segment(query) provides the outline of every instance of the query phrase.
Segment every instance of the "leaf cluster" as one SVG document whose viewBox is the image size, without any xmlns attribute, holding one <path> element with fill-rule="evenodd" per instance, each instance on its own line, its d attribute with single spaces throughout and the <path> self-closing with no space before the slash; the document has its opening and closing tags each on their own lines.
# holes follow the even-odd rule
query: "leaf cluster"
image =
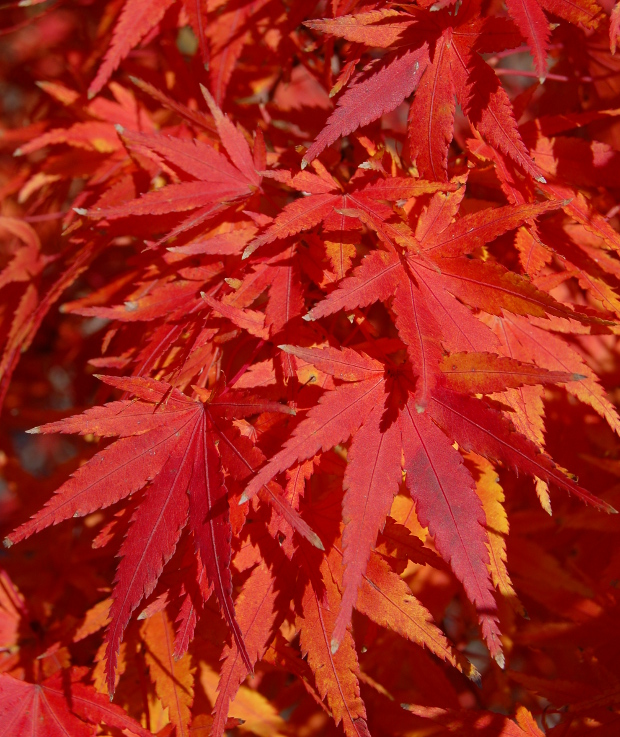
<svg viewBox="0 0 620 737">
<path fill-rule="evenodd" d="M 614 735 L 620 725 L 617 657 L 620 418 L 617 411 L 620 262 L 620 66 L 616 56 L 620 10 L 594 0 L 330 1 L 272 0 L 93 0 L 88 7 L 11 3 L 2 9 L 7 53 L 0 56 L 0 78 L 6 90 L 0 134 L 0 507 L 6 551 L 0 563 L 0 733 L 8 735 L 325 735 L 482 735 L 486 737 Z"/>
</svg>

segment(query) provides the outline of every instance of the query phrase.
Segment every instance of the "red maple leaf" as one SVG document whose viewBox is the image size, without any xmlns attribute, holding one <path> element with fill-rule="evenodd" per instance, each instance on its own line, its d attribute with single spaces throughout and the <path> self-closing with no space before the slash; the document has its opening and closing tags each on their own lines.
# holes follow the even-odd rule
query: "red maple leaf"
<svg viewBox="0 0 620 737">
<path fill-rule="evenodd" d="M 222 454 L 229 474 L 243 478 L 263 456 L 256 457 L 228 426 L 227 419 L 265 412 L 291 412 L 284 406 L 232 391 L 217 398 L 203 392 L 206 403 L 192 400 L 167 384 L 149 379 L 101 377 L 106 383 L 135 395 L 140 401 L 123 400 L 89 410 L 83 414 L 36 428 L 31 433 L 73 432 L 121 437 L 75 472 L 39 513 L 8 536 L 6 543 L 13 544 L 38 531 L 72 517 L 83 516 L 133 495 L 148 484 L 121 548 L 109 624 L 106 633 L 108 690 L 113 693 L 117 655 L 124 631 L 134 610 L 153 591 L 165 565 L 174 553 L 184 528 L 188 526 L 210 587 L 215 591 L 223 615 L 231 630 L 246 664 L 251 668 L 241 633 L 235 619 L 230 568 L 231 536 L 228 508 L 228 493 L 222 471 Z M 315 544 L 320 544 L 313 533 L 284 502 L 268 490 L 269 496 L 293 524 Z"/>
<path fill-rule="evenodd" d="M 151 737 L 151 732 L 145 729 L 121 708 L 111 703 L 108 697 L 97 692 L 93 687 L 81 682 L 88 670 L 84 667 L 60 671 L 38 684 L 29 683 L 5 674 L 0 674 L 0 715 L 3 733 L 7 735 L 30 735 L 34 737 L 94 737 L 98 725 L 105 724 L 137 737 Z"/>
<path fill-rule="evenodd" d="M 479 55 L 519 46 L 521 36 L 507 19 L 480 17 L 480 0 L 471 0 L 456 8 L 443 8 L 432 14 L 415 11 L 395 12 L 385 15 L 374 13 L 370 19 L 352 15 L 345 26 L 342 17 L 334 21 L 310 22 L 310 26 L 332 34 L 352 38 L 351 27 L 359 26 L 358 42 L 391 49 L 380 62 L 371 62 L 351 83 L 325 127 L 305 154 L 304 162 L 311 161 L 339 137 L 373 121 L 397 107 L 416 89 L 409 115 L 409 145 L 422 177 L 446 181 L 447 150 L 453 135 L 455 95 L 472 126 L 492 145 L 513 159 L 521 169 L 538 181 L 544 182 L 544 178 L 521 140 L 510 102 L 495 73 Z M 536 37 L 541 45 L 541 54 L 544 47 L 539 32 Z M 395 25 L 396 33 L 388 32 L 391 25 Z M 374 28 L 373 21 L 380 24 L 379 32 Z"/>
<path fill-rule="evenodd" d="M 352 350 L 283 347 L 288 351 L 345 382 L 322 397 L 318 405 L 310 410 L 291 437 L 247 485 L 242 499 L 249 499 L 279 473 L 304 460 L 345 441 L 353 435 L 344 482 L 346 492 L 343 504 L 345 531 L 343 537 L 345 573 L 343 603 L 333 632 L 333 646 L 336 650 L 347 626 L 371 549 L 385 521 L 404 469 L 407 483 L 421 521 L 433 534 L 438 551 L 450 564 L 477 609 L 489 650 L 503 663 L 495 605 L 488 569 L 487 536 L 481 504 L 474 490 L 474 480 L 452 444 L 454 439 L 465 451 L 471 450 L 552 483 L 609 512 L 610 508 L 556 469 L 550 458 L 538 450 L 534 444 L 516 432 L 507 419 L 479 399 L 471 398 L 437 384 L 431 392 L 425 411 L 415 399 L 419 395 L 409 368 L 381 362 Z M 470 390 L 473 394 L 479 389 L 474 378 Z"/>
</svg>

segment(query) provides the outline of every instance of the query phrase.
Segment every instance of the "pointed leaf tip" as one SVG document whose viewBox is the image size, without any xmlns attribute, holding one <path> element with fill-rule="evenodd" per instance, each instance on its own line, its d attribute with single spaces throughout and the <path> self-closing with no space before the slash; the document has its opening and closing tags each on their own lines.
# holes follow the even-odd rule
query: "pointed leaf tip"
<svg viewBox="0 0 620 737">
<path fill-rule="evenodd" d="M 499 667 L 503 670 L 505 669 L 505 657 L 503 653 L 502 652 L 498 652 L 494 657 L 495 660 Z"/>
<path fill-rule="evenodd" d="M 27 434 L 40 434 L 40 427 L 38 426 L 36 427 L 34 427 L 26 431 Z"/>
<path fill-rule="evenodd" d="M 13 153 L 14 158 L 15 157 L 19 157 L 23 155 L 21 148 L 17 148 Z"/>
<path fill-rule="evenodd" d="M 245 503 L 249 500 L 245 492 L 243 492 L 239 500 L 238 504 L 241 505 Z"/>
<path fill-rule="evenodd" d="M 340 642 L 334 638 L 331 640 L 330 649 L 333 656 L 338 650 L 340 645 Z"/>
<path fill-rule="evenodd" d="M 538 182 L 542 184 L 546 184 L 547 182 L 547 180 L 541 175 L 537 177 L 534 179 Z"/>
<path fill-rule="evenodd" d="M 88 210 L 85 208 L 73 208 L 73 211 L 77 214 L 81 216 L 85 216 L 88 214 Z"/>
<path fill-rule="evenodd" d="M 308 163 L 308 162 L 304 157 L 301 162 L 301 169 L 303 170 L 307 167 Z"/>
<path fill-rule="evenodd" d="M 481 675 L 479 671 L 471 663 L 471 670 L 469 674 L 468 673 L 468 678 L 480 688 L 481 688 Z"/>
<path fill-rule="evenodd" d="M 125 129 L 122 125 L 118 124 L 114 125 L 115 129 L 119 135 L 123 135 L 125 131 Z"/>
<path fill-rule="evenodd" d="M 318 549 L 322 551 L 326 550 L 325 549 L 324 546 L 322 542 L 316 533 L 312 532 L 309 536 L 308 538 L 311 544 Z"/>
<path fill-rule="evenodd" d="M 209 91 L 206 86 L 202 84 L 199 85 L 204 98 L 208 105 L 209 105 L 210 109 L 214 106 L 217 106 L 214 99 Z"/>
<path fill-rule="evenodd" d="M 8 548 L 12 547 L 13 543 L 7 536 L 5 539 L 4 537 L 3 543 L 4 547 L 8 549 Z"/>
</svg>

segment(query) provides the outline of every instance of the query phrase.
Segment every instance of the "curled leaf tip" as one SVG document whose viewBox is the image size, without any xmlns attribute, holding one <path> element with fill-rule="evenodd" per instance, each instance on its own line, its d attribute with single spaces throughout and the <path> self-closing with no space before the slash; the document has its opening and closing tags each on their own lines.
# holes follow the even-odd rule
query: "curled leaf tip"
<svg viewBox="0 0 620 737">
<path fill-rule="evenodd" d="M 13 543 L 7 536 L 5 539 L 4 537 L 3 543 L 4 547 L 8 549 L 8 548 L 12 547 Z"/>
</svg>

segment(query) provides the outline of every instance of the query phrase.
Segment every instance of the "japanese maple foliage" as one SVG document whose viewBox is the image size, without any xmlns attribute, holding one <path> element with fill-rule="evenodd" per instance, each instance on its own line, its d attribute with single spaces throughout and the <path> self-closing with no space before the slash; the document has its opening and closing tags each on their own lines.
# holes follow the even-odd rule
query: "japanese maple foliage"
<svg viewBox="0 0 620 737">
<path fill-rule="evenodd" d="M 420 0 L 413 2 L 338 0 L 138 0 L 41 3 L 34 1 L 2 7 L 0 170 L 0 502 L 5 548 L 0 564 L 0 735 L 315 735 L 609 736 L 620 733 L 619 538 L 620 232 L 619 6 L 594 0 Z"/>
</svg>

